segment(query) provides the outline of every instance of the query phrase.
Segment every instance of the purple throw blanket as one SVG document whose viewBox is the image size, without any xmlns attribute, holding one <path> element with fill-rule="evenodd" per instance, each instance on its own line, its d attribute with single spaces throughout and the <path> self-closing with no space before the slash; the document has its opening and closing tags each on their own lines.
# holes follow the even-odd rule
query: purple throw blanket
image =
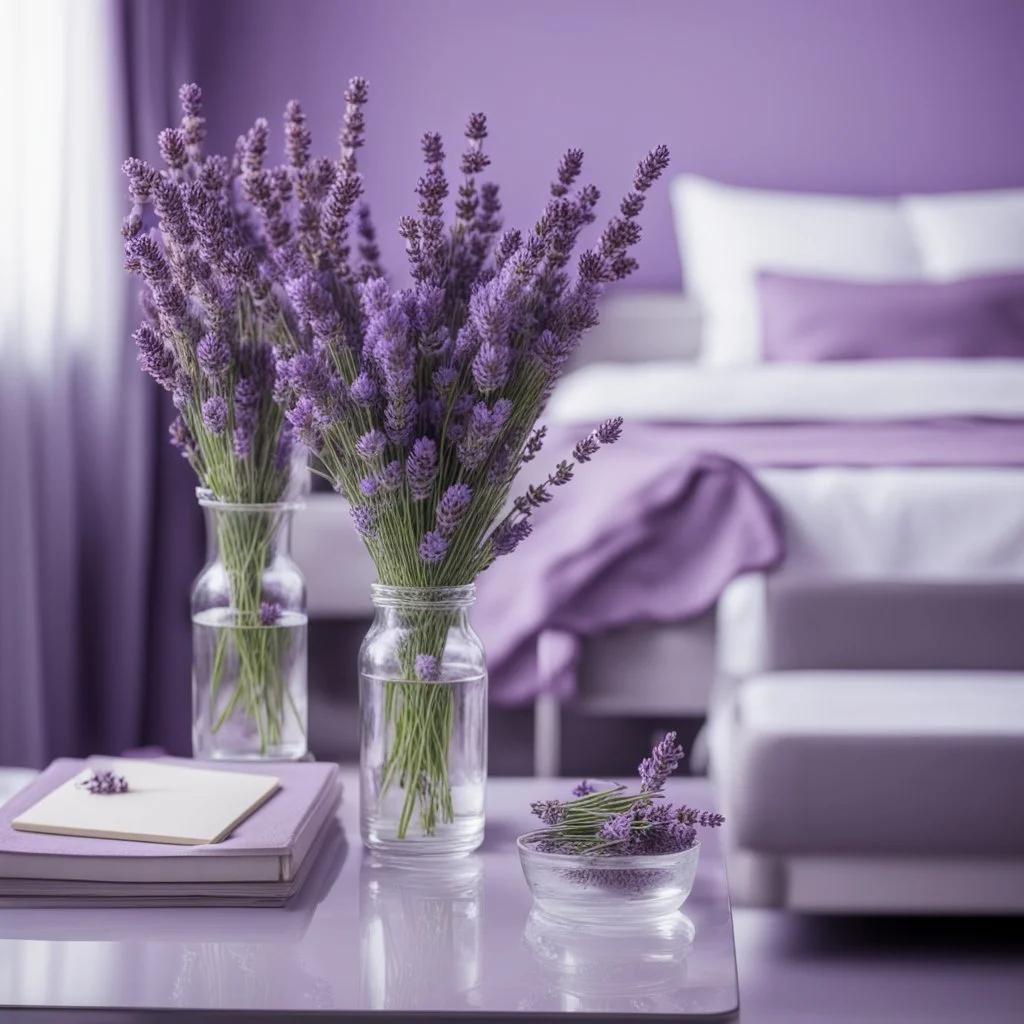
<svg viewBox="0 0 1024 1024">
<path fill-rule="evenodd" d="M 498 559 L 479 579 L 474 624 L 487 648 L 492 700 L 501 705 L 524 704 L 544 692 L 568 698 L 574 689 L 580 637 L 637 621 L 683 621 L 713 607 L 725 586 L 742 571 L 770 569 L 782 562 L 784 547 L 781 525 L 773 503 L 745 468 L 725 457 L 687 449 L 684 444 L 652 444 L 650 431 L 634 430 L 577 471 L 573 480 L 534 515 L 534 532 L 513 555 Z M 580 431 L 552 430 L 544 450 L 556 460 L 570 450 Z"/>
<path fill-rule="evenodd" d="M 536 513 L 534 534 L 512 555 L 498 560 L 478 580 L 478 600 L 473 621 L 487 648 L 493 700 L 500 704 L 522 704 L 544 692 L 569 697 L 574 691 L 580 637 L 639 621 L 687 621 L 712 607 L 727 584 L 741 572 L 778 566 L 784 553 L 783 528 L 772 502 L 740 462 L 708 452 L 724 452 L 752 467 L 814 467 L 951 466 L 1024 467 L 1024 422 L 980 419 L 941 419 L 915 422 L 855 422 L 756 424 L 628 424 L 620 441 L 577 470 L 575 479 Z M 552 464 L 568 452 L 584 429 L 560 427 L 550 434 L 544 450 Z M 524 474 L 524 485 L 541 474 Z"/>
</svg>

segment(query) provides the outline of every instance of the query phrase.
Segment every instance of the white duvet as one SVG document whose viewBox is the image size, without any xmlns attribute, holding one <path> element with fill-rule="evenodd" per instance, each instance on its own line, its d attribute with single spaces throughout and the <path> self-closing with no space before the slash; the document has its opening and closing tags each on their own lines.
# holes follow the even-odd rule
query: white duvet
<svg viewBox="0 0 1024 1024">
<path fill-rule="evenodd" d="M 905 420 L 965 416 L 1024 419 L 1024 361 L 1020 360 L 899 360 L 817 363 L 770 363 L 732 368 L 703 366 L 679 361 L 627 364 L 597 363 L 568 375 L 557 388 L 548 406 L 548 418 L 557 422 L 590 422 L 613 416 L 667 422 L 760 422 Z"/>
<path fill-rule="evenodd" d="M 825 466 L 801 469 L 764 468 L 755 472 L 783 511 L 789 553 L 782 572 L 790 576 L 827 576 L 885 579 L 1024 579 L 1024 468 L 895 467 L 855 468 Z M 554 394 L 547 410 L 551 421 L 593 423 L 614 415 L 645 421 L 738 423 L 824 421 L 915 420 L 956 416 L 1024 419 L 1024 361 L 895 361 L 852 363 L 774 364 L 737 368 L 712 368 L 677 362 L 590 365 L 566 377 Z"/>
</svg>

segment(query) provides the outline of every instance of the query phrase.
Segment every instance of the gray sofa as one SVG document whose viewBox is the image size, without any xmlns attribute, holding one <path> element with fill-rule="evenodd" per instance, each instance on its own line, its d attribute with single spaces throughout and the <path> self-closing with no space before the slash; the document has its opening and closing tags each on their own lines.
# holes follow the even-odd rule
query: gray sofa
<svg viewBox="0 0 1024 1024">
<path fill-rule="evenodd" d="M 735 581 L 718 605 L 719 668 L 707 728 L 710 767 L 729 826 L 731 887 L 737 902 L 810 911 L 969 913 L 1021 913 L 1024 905 L 1024 585 L 1011 583 L 788 582 L 752 575 Z"/>
</svg>

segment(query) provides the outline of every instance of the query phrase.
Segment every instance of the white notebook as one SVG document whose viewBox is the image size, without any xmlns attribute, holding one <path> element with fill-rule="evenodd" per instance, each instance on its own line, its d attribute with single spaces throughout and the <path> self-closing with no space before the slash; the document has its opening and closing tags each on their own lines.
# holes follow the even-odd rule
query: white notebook
<svg viewBox="0 0 1024 1024">
<path fill-rule="evenodd" d="M 228 771 L 214 771 L 168 765 L 149 760 L 111 758 L 101 766 L 125 777 L 129 791 L 115 794 L 94 794 L 77 786 L 78 776 L 65 782 L 12 820 L 13 829 L 71 836 L 186 845 L 217 844 L 277 791 L 280 781 L 275 777 Z"/>
</svg>

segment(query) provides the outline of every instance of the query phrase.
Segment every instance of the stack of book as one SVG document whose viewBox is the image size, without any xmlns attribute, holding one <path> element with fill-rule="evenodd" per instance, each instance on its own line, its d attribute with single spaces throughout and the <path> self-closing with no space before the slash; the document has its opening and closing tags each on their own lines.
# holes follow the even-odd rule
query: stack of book
<svg viewBox="0 0 1024 1024">
<path fill-rule="evenodd" d="M 302 888 L 320 854 L 337 853 L 340 828 L 335 813 L 342 794 L 337 765 L 316 763 L 212 763 L 173 758 L 146 760 L 94 758 L 57 760 L 0 808 L 0 907 L 283 906 Z M 91 771 L 113 771 L 127 780 L 126 793 L 93 793 L 79 785 Z"/>
</svg>

